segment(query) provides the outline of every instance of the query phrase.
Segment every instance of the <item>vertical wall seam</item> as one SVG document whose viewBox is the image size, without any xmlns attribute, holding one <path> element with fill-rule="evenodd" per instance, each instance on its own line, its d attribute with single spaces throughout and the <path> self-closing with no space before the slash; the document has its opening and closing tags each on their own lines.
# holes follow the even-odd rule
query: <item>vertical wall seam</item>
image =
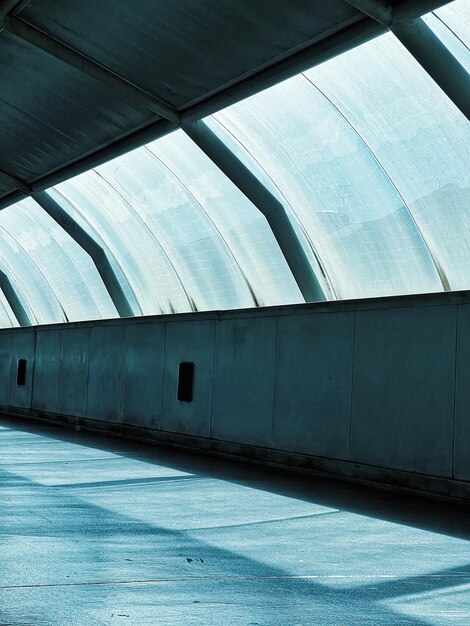
<svg viewBox="0 0 470 626">
<path fill-rule="evenodd" d="M 167 329 L 168 323 L 164 321 L 163 326 L 163 352 L 162 375 L 162 381 L 160 395 L 160 402 L 159 419 L 157 425 L 157 430 L 164 430 L 163 408 L 164 404 L 163 403 L 165 390 L 166 366 L 167 344 Z"/>
<path fill-rule="evenodd" d="M 127 342 L 129 325 L 124 325 L 124 334 L 122 354 L 121 369 L 120 393 L 119 412 L 119 424 L 123 425 L 123 411 L 124 409 L 123 404 L 124 390 L 125 368 L 126 358 Z"/>
<path fill-rule="evenodd" d="M 59 332 L 59 347 L 58 364 L 57 387 L 56 410 L 56 414 L 62 414 L 61 406 L 59 408 L 59 402 L 61 385 L 62 375 L 62 364 L 63 342 L 63 337 L 64 333 L 61 329 Z"/>
<path fill-rule="evenodd" d="M 211 391 L 209 400 L 208 431 L 209 437 L 211 436 L 212 420 L 212 409 L 213 395 L 212 391 L 213 387 L 214 369 L 215 347 L 216 320 L 211 320 L 212 328 L 212 357 L 211 370 L 210 387 Z"/>
<path fill-rule="evenodd" d="M 214 395 L 215 384 L 216 364 L 216 351 L 217 341 L 216 341 L 218 329 L 220 324 L 220 312 L 214 322 L 213 347 L 212 369 L 211 390 L 210 412 L 209 421 L 209 436 L 212 441 L 213 438 L 213 417 Z M 211 445 L 212 448 L 212 442 Z"/>
<path fill-rule="evenodd" d="M 85 404 L 85 409 L 84 413 L 85 413 L 84 417 L 88 417 L 88 407 L 89 389 L 90 371 L 91 349 L 91 342 L 92 328 L 88 328 L 88 348 L 87 361 L 86 359 L 87 365 L 86 387 Z"/>
<path fill-rule="evenodd" d="M 454 368 L 453 402 L 453 409 L 452 432 L 452 444 L 451 467 L 451 477 L 455 478 L 455 458 L 456 436 L 457 412 L 457 386 L 458 364 L 458 359 L 459 319 L 460 305 L 456 304 L 455 341 Z"/>
<path fill-rule="evenodd" d="M 11 407 L 12 388 L 13 372 L 13 350 L 12 345 L 13 343 L 10 336 L 9 348 L 10 358 L 10 368 L 8 378 L 8 392 L 6 402 L 8 407 Z"/>
<path fill-rule="evenodd" d="M 275 436 L 274 438 L 275 417 L 276 413 L 275 409 L 276 403 L 276 387 L 277 369 L 278 347 L 278 330 L 279 316 L 275 316 L 275 328 L 274 351 L 273 383 L 272 400 L 272 407 L 271 430 L 271 435 L 270 444 L 273 449 Z"/>
<path fill-rule="evenodd" d="M 353 313 L 353 325 L 352 348 L 351 377 L 350 409 L 349 416 L 349 431 L 348 454 L 348 460 L 351 461 L 352 459 L 352 433 L 353 411 L 354 385 L 355 364 L 356 348 L 356 332 L 357 310 L 355 309 Z"/>
<path fill-rule="evenodd" d="M 31 385 L 29 403 L 29 410 L 33 409 L 34 399 L 35 373 L 36 369 L 37 353 L 37 329 L 34 329 L 33 333 L 34 335 L 34 339 L 33 362 L 31 370 Z"/>
<path fill-rule="evenodd" d="M 58 405 L 59 385 L 60 363 L 61 346 L 62 338 L 62 334 L 59 330 L 58 335 L 59 343 L 57 355 L 57 368 L 56 387 L 54 405 L 54 413 L 57 414 L 58 412 Z"/>
</svg>

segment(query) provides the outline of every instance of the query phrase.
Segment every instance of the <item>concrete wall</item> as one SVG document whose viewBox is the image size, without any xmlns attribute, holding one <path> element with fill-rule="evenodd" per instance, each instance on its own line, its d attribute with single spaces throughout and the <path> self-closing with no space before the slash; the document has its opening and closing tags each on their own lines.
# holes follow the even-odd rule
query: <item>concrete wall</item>
<svg viewBox="0 0 470 626">
<path fill-rule="evenodd" d="M 469 292 L 294 306 L 227 312 L 153 317 L 0 331 L 0 409 L 35 416 L 55 417 L 125 433 L 332 472 L 417 486 L 419 476 L 463 483 L 470 480 L 470 296 Z M 178 366 L 183 360 L 195 363 L 193 402 L 177 401 Z M 28 359 L 26 386 L 16 385 L 17 360 Z"/>
</svg>

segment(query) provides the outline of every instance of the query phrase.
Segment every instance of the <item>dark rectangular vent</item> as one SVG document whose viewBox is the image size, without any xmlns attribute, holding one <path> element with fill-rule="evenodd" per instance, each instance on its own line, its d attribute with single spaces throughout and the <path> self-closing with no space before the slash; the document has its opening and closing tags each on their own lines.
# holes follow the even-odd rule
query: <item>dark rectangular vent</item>
<svg viewBox="0 0 470 626">
<path fill-rule="evenodd" d="M 179 365 L 178 388 L 178 393 L 177 397 L 179 401 L 188 402 L 192 402 L 193 392 L 194 370 L 194 363 L 190 362 L 181 362 Z"/>
<path fill-rule="evenodd" d="M 26 377 L 27 361 L 24 359 L 20 359 L 18 360 L 17 371 L 17 385 L 22 386 L 26 385 Z"/>
</svg>

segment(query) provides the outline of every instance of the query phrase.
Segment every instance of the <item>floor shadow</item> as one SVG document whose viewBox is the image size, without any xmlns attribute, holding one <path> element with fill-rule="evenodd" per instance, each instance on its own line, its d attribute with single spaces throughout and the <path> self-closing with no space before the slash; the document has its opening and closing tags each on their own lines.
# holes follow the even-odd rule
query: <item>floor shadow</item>
<svg viewBox="0 0 470 626">
<path fill-rule="evenodd" d="M 290 470 L 277 469 L 242 461 L 234 461 L 201 452 L 178 449 L 86 431 L 77 431 L 58 425 L 14 416 L 0 416 L 0 427 L 10 428 L 88 447 L 129 458 L 165 466 L 197 476 L 210 477 L 333 508 L 463 539 L 470 539 L 470 506 L 466 503 L 456 502 L 413 493 L 363 485 L 338 479 L 334 479 L 315 474 L 307 475 Z"/>
<path fill-rule="evenodd" d="M 27 564 L 26 580 L 16 583 L 0 583 L 3 598 L 0 608 L 0 620 L 0 624 L 57 625 L 50 613 L 58 599 L 51 594 L 60 589 L 60 598 L 72 595 L 71 610 L 99 602 L 103 594 L 115 594 L 121 599 L 128 588 L 133 595 L 142 593 L 142 604 L 155 601 L 155 589 L 163 587 L 179 601 L 182 594 L 187 603 L 196 592 L 206 602 L 220 604 L 220 610 L 227 611 L 227 601 L 236 596 L 247 606 L 269 606 L 269 619 L 279 611 L 289 609 L 293 624 L 367 624 L 430 626 L 426 618 L 399 614 L 383 601 L 455 586 L 470 581 L 470 565 L 426 574 L 363 584 L 341 586 L 341 581 L 327 581 L 328 577 L 298 576 L 272 564 L 257 561 L 233 550 L 219 547 L 194 536 L 194 532 L 167 528 L 130 517 L 82 499 L 69 490 L 69 486 L 58 487 L 63 491 L 58 504 L 55 486 L 39 485 L 23 477 L 0 470 L 0 477 L 18 493 L 23 489 L 35 492 L 35 505 L 25 503 L 26 511 L 21 515 L 21 506 L 16 501 L 0 508 L 1 537 L 5 540 L 21 535 L 16 553 L 3 555 L 4 565 L 16 567 L 21 557 Z M 28 579 L 28 576 L 45 576 L 42 572 L 35 574 L 36 562 L 21 545 L 22 541 L 31 541 L 35 536 L 38 543 L 51 537 L 63 545 L 77 546 L 71 553 L 59 551 L 58 561 L 70 569 L 54 572 L 51 581 Z M 112 567 L 117 578 L 109 578 L 108 563 L 139 560 L 133 553 L 140 549 L 145 556 L 137 569 Z M 14 595 L 4 596 L 5 592 L 21 592 L 22 604 L 21 620 L 27 614 L 33 616 L 33 622 L 20 621 L 17 600 Z M 62 574 L 77 567 L 79 562 L 90 580 L 83 580 L 80 570 L 76 575 L 61 579 Z M 8 523 L 10 508 L 23 522 L 24 526 L 16 527 Z M 41 521 L 39 511 L 49 512 L 50 517 Z M 93 576 L 89 576 L 88 564 L 93 564 Z M 296 611 L 303 617 L 296 621 Z M 326 621 L 332 615 L 335 621 Z M 169 574 L 170 559 L 173 563 Z"/>
</svg>

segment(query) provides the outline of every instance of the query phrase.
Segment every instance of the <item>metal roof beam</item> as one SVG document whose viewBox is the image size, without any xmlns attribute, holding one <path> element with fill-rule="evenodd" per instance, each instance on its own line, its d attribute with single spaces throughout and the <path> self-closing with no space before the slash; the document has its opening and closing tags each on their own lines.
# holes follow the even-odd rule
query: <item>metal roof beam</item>
<svg viewBox="0 0 470 626">
<path fill-rule="evenodd" d="M 0 287 L 20 326 L 31 326 L 32 323 L 9 277 L 4 272 L 0 270 Z"/>
<path fill-rule="evenodd" d="M 122 154 L 163 136 L 177 129 L 179 126 L 166 120 L 159 120 L 133 133 L 96 152 L 68 165 L 29 184 L 14 177 L 9 174 L 0 172 L 0 181 L 4 181 L 5 185 L 11 189 L 0 196 L 0 210 L 4 209 L 34 192 L 46 190 L 62 182 L 102 164 Z M 21 185 L 22 192 L 17 191 Z"/>
<path fill-rule="evenodd" d="M 73 67 L 80 72 L 90 76 L 121 95 L 125 99 L 147 109 L 172 122 L 179 122 L 179 113 L 164 101 L 131 82 L 123 78 L 90 58 L 31 25 L 19 18 L 7 13 L 3 18 L 3 25 L 8 32 L 35 47 L 39 48 L 48 54 Z"/>
<path fill-rule="evenodd" d="M 327 61 L 386 32 L 386 28 L 374 20 L 365 16 L 361 20 L 319 41 L 272 65 L 208 98 L 185 109 L 181 109 L 181 120 L 183 124 L 191 123 L 238 102 L 297 74 Z"/>
<path fill-rule="evenodd" d="M 18 9 L 18 5 L 23 5 L 25 1 L 21 2 L 18 0 L 0 0 L 0 32 L 3 27 L 1 23 L 4 19 L 6 15 Z"/>
<path fill-rule="evenodd" d="M 470 120 L 470 77 L 465 69 L 452 54 L 427 24 L 421 19 L 416 19 L 406 24 L 398 23 L 392 25 L 391 29 L 394 34 L 420 64 L 423 68 L 439 86 L 466 117 Z"/>
<path fill-rule="evenodd" d="M 429 0 L 422 2 L 413 1 L 397 7 L 390 6 L 381 0 L 346 0 L 347 2 L 382 24 L 387 26 L 391 31 L 408 50 L 423 68 L 447 95 L 466 117 L 470 120 L 470 77 L 468 73 L 442 42 L 419 16 L 449 3 Z"/>
<path fill-rule="evenodd" d="M 228 177 L 265 217 L 295 279 L 306 302 L 321 301 L 326 299 L 324 292 L 298 238 L 284 207 L 273 195 L 227 147 L 204 122 L 199 121 L 189 125 L 184 125 L 183 129 L 186 133 L 205 153 L 224 174 Z"/>
<path fill-rule="evenodd" d="M 21 192 L 15 191 L 8 192 L 0 198 L 0 211 L 12 205 L 13 204 L 22 200 L 25 198 L 25 194 Z"/>
<path fill-rule="evenodd" d="M 388 27 L 398 23 L 405 23 L 410 21 L 449 3 L 451 0 L 410 0 L 399 5 L 391 5 L 381 0 L 344 0 L 349 4 L 361 11 L 368 16 Z"/>
<path fill-rule="evenodd" d="M 338 32 L 322 41 L 316 42 L 307 48 L 245 80 L 240 83 L 193 106 L 181 113 L 181 121 L 186 124 L 194 122 L 259 91 L 275 84 L 315 65 L 319 64 L 383 33 L 385 28 L 377 22 L 369 18 L 365 18 L 360 22 Z M 97 151 L 31 182 L 31 188 L 35 191 L 47 189 L 124 153 L 172 132 L 178 128 L 178 123 L 161 119 Z M 0 198 L 0 210 L 21 199 L 18 193 L 13 192 Z"/>
<path fill-rule="evenodd" d="M 0 180 L 6 184 L 13 190 L 18 190 L 21 196 L 14 201 L 22 200 L 24 195 L 31 196 L 56 223 L 63 228 L 76 243 L 91 257 L 116 308 L 120 317 L 126 317 L 135 316 L 132 308 L 120 284 L 103 248 L 45 191 L 33 191 L 29 185 L 5 172 L 0 171 Z M 9 280 L 6 275 L 0 276 L 0 286 L 17 318 L 20 325 L 30 325 L 28 317 Z M 0 209 L 4 208 L 0 200 Z"/>
<path fill-rule="evenodd" d="M 73 162 L 49 172 L 29 183 L 34 191 L 46 189 L 103 163 L 143 144 L 156 139 L 176 129 L 181 122 L 187 124 L 196 121 L 238 101 L 254 94 L 313 66 L 324 62 L 385 32 L 386 25 L 365 15 L 363 19 L 305 48 L 265 69 L 214 95 L 179 112 L 177 120 L 170 122 L 165 119 L 152 122 L 146 127 L 133 132 L 121 139 Z M 412 0 L 395 8 L 400 16 L 417 16 L 422 10 L 426 12 L 446 3 L 435 0 Z M 12 191 L 0 197 L 0 210 L 21 199 L 23 195 L 16 191 Z M 9 0 L 0 0 L 0 29 L 2 16 L 6 13 L 5 5 L 9 10 L 18 5 L 17 1 Z M 349 0 L 350 4 L 360 4 L 365 13 L 361 0 Z"/>
<path fill-rule="evenodd" d="M 130 304 L 108 259 L 105 251 L 47 192 L 40 192 L 32 193 L 32 197 L 55 222 L 65 230 L 69 235 L 92 259 L 98 272 L 100 275 L 112 301 L 116 308 L 120 317 L 133 317 L 134 313 Z"/>
<path fill-rule="evenodd" d="M 19 179 L 4 171 L 0 170 L 0 183 L 2 183 L 9 188 L 10 191 L 16 190 L 20 191 L 28 196 L 31 192 L 31 189 L 29 185 L 23 181 Z"/>
</svg>

